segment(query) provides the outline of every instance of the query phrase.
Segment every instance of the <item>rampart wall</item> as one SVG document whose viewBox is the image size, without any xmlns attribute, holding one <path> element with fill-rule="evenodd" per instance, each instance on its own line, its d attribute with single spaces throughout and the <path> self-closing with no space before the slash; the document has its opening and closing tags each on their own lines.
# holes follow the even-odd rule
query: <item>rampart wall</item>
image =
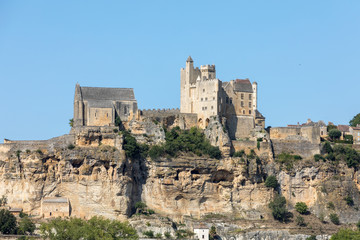
<svg viewBox="0 0 360 240">
<path fill-rule="evenodd" d="M 159 117 L 161 118 L 170 116 L 175 115 L 180 113 L 180 109 L 178 108 L 174 108 L 170 109 L 148 109 L 140 110 L 140 116 L 147 117 Z"/>
<path fill-rule="evenodd" d="M 272 139 L 297 141 L 295 140 L 304 141 L 308 141 L 312 143 L 320 144 L 320 129 L 319 127 L 311 126 L 306 126 L 304 127 L 279 127 L 271 128 L 270 131 L 270 138 Z"/>
</svg>

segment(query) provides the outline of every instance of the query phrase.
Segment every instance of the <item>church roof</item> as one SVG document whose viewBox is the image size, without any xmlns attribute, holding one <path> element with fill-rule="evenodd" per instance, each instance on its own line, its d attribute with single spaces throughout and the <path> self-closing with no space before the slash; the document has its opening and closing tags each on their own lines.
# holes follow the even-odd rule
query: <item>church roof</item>
<svg viewBox="0 0 360 240">
<path fill-rule="evenodd" d="M 187 60 L 187 62 L 193 62 L 192 58 L 191 57 L 190 55 Z"/>
<path fill-rule="evenodd" d="M 236 79 L 234 83 L 234 91 L 241 92 L 248 92 L 252 93 L 253 92 L 252 87 L 252 85 L 248 79 Z"/>
<path fill-rule="evenodd" d="M 107 101 L 134 101 L 136 100 L 134 94 L 134 92 L 132 88 L 112 88 L 90 87 L 79 87 L 81 88 L 81 92 L 82 98 L 84 101 L 95 100 L 100 101 L 98 100 Z"/>
</svg>

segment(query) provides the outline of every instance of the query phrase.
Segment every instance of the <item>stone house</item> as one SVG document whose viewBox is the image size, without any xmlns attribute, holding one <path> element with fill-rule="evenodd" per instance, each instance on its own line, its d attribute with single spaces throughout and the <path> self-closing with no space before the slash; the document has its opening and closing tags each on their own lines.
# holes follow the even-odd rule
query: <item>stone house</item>
<svg viewBox="0 0 360 240">
<path fill-rule="evenodd" d="M 347 135 L 351 135 L 350 130 L 350 126 L 348 125 L 338 125 L 337 128 L 341 133 L 341 135 L 340 140 L 344 140 L 344 137 Z"/>
<path fill-rule="evenodd" d="M 137 106 L 137 102 L 135 98 L 133 89 L 129 88 L 110 88 L 88 87 L 82 87 L 77 83 L 75 89 L 73 127 L 90 126 L 115 126 L 115 121 L 116 117 L 120 117 L 121 121 L 129 121 L 135 118 L 138 111 Z"/>
<path fill-rule="evenodd" d="M 353 144 L 360 145 L 360 126 L 359 124 L 355 127 L 350 127 L 350 132 L 353 137 Z"/>
<path fill-rule="evenodd" d="M 193 230 L 195 239 L 204 240 L 209 240 L 209 229 L 205 224 L 201 223 L 199 224 L 195 224 Z"/>
<path fill-rule="evenodd" d="M 41 216 L 45 218 L 65 217 L 69 217 L 71 213 L 70 212 L 70 203 L 68 199 L 69 198 L 59 197 L 47 197 L 42 200 L 41 205 Z"/>
<path fill-rule="evenodd" d="M 180 108 L 180 113 L 197 114 L 198 126 L 202 128 L 206 128 L 209 122 L 210 117 L 218 115 L 221 119 L 225 119 L 230 138 L 233 139 L 248 137 L 250 133 L 256 126 L 265 127 L 265 119 L 257 109 L 257 82 L 251 83 L 249 79 L 238 79 L 227 82 L 223 82 L 216 78 L 216 74 L 215 65 L 206 65 L 194 68 L 193 60 L 190 56 L 186 62 L 186 67 L 181 69 L 180 74 L 181 95 Z"/>
</svg>

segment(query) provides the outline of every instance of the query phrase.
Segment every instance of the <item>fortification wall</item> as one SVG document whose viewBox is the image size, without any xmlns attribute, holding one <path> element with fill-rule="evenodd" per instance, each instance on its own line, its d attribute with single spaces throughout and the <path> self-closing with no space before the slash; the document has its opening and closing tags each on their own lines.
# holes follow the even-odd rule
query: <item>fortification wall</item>
<svg viewBox="0 0 360 240">
<path fill-rule="evenodd" d="M 315 144 L 320 144 L 320 128 L 318 127 L 310 126 L 306 126 L 304 127 L 279 127 L 271 128 L 270 131 L 270 139 L 284 140 L 297 141 L 308 141 Z"/>
<path fill-rule="evenodd" d="M 229 133 L 230 138 L 233 140 L 237 139 L 241 139 L 249 137 L 251 134 L 251 132 L 254 128 L 254 118 L 251 116 L 238 116 L 234 115 L 227 119 L 227 126 Z"/>
<path fill-rule="evenodd" d="M 73 135 L 69 134 L 66 134 L 61 136 L 49 139 L 50 140 L 23 140 L 25 141 L 18 140 L 20 141 L 12 140 L 6 140 L 6 143 L 2 144 L 0 144 L 0 156 L 4 156 L 7 152 L 12 151 L 18 151 L 18 150 L 22 151 L 31 150 L 29 151 L 39 150 L 37 149 L 43 150 L 47 149 L 50 150 L 54 150 L 54 148 L 64 148 L 68 146 L 69 144 L 73 144 L 75 139 Z"/>
<path fill-rule="evenodd" d="M 180 109 L 178 108 L 175 108 L 171 109 L 148 109 L 140 110 L 140 116 L 147 117 L 157 117 L 162 118 L 170 116 L 179 114 L 180 113 Z"/>
<path fill-rule="evenodd" d="M 271 151 L 271 146 L 270 142 L 259 142 L 260 146 L 258 150 L 257 145 L 257 141 L 240 141 L 234 140 L 232 141 L 233 151 L 235 152 L 244 150 L 246 154 L 250 154 L 251 150 L 254 150 L 257 155 L 267 157 Z"/>
<path fill-rule="evenodd" d="M 316 154 L 320 154 L 320 144 L 309 142 L 311 141 L 297 140 L 291 140 L 271 139 L 272 143 L 275 156 L 275 157 L 279 154 L 283 153 L 283 152 L 302 156 L 304 158 L 311 158 Z"/>
</svg>

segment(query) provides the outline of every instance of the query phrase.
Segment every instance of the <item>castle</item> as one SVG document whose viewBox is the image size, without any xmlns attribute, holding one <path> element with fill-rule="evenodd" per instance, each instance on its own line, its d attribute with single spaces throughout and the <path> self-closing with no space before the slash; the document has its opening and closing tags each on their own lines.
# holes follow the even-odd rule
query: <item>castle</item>
<svg viewBox="0 0 360 240">
<path fill-rule="evenodd" d="M 198 120 L 198 126 L 202 128 L 206 128 L 209 122 L 210 116 L 218 116 L 223 119 L 229 131 L 229 138 L 234 139 L 245 138 L 249 136 L 252 130 L 257 126 L 264 128 L 265 124 L 265 119 L 258 110 L 257 105 L 257 82 L 250 83 L 249 79 L 238 79 L 227 82 L 223 82 L 216 78 L 216 74 L 215 65 L 206 65 L 194 68 L 192 57 L 189 56 L 186 62 L 186 67 L 181 69 L 181 94 L 180 113 L 196 113 Z"/>
<path fill-rule="evenodd" d="M 228 130 L 229 136 L 233 140 L 249 137 L 256 127 L 263 129 L 265 125 L 265 119 L 258 110 L 257 103 L 257 82 L 250 83 L 249 79 L 238 79 L 227 82 L 223 82 L 216 78 L 216 74 L 215 65 L 206 65 L 194 68 L 192 57 L 188 57 L 186 63 L 186 67 L 181 69 L 180 74 L 180 90 L 181 88 L 180 110 L 169 110 L 170 115 L 178 114 L 181 119 L 191 119 L 191 123 L 181 125 L 184 129 L 194 125 L 204 129 L 208 126 L 211 117 L 218 116 Z M 115 126 L 115 121 L 118 116 L 122 122 L 129 122 L 133 120 L 138 120 L 143 116 L 151 115 L 152 111 L 140 111 L 137 107 L 137 102 L 135 98 L 133 89 L 117 88 L 81 87 L 78 83 L 75 88 L 74 109 L 74 127 L 88 126 Z"/>
</svg>

